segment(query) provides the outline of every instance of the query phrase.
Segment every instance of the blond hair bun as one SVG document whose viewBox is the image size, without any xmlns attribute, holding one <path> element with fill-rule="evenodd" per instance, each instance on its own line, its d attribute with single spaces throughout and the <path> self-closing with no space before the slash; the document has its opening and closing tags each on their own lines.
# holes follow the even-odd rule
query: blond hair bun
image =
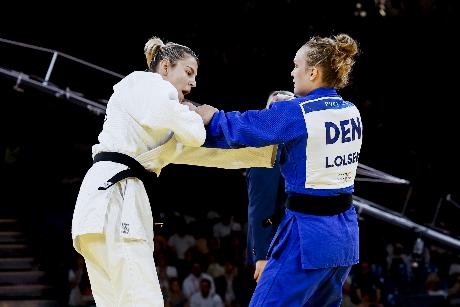
<svg viewBox="0 0 460 307">
<path fill-rule="evenodd" d="M 160 38 L 156 37 L 151 37 L 146 43 L 144 49 L 144 53 L 146 57 L 146 61 L 148 66 L 150 66 L 150 64 L 156 54 L 160 48 L 164 46 L 163 42 Z"/>
</svg>

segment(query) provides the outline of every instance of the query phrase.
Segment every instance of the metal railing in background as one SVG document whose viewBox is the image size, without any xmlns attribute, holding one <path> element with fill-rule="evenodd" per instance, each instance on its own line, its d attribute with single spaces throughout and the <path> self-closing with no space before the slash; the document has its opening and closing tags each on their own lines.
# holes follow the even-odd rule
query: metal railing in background
<svg viewBox="0 0 460 307">
<path fill-rule="evenodd" d="M 21 92 L 25 90 L 20 86 L 25 85 L 39 90 L 53 95 L 58 98 L 64 98 L 71 102 L 76 103 L 84 107 L 90 111 L 98 115 L 104 115 L 106 110 L 106 105 L 83 97 L 81 93 L 75 92 L 70 90 L 69 88 L 63 89 L 60 88 L 42 81 L 35 80 L 28 75 L 21 72 L 7 70 L 1 67 L 0 68 L 0 75 L 16 80 L 16 84 L 14 86 L 14 90 Z"/>
<path fill-rule="evenodd" d="M 14 89 L 20 92 L 25 91 L 21 86 L 25 85 L 42 91 L 47 93 L 52 94 L 56 97 L 65 99 L 78 104 L 99 115 L 101 114 L 105 114 L 106 106 L 104 103 L 98 102 L 91 99 L 85 98 L 84 94 L 70 89 L 70 87 L 62 88 L 52 83 L 51 79 L 58 57 L 61 57 L 89 68 L 113 77 L 120 79 L 124 77 L 123 75 L 102 67 L 67 54 L 59 51 L 7 39 L 0 37 L 0 43 L 6 44 L 12 46 L 29 49 L 38 52 L 50 54 L 50 59 L 45 76 L 42 78 L 38 76 L 1 67 L 0 68 L 0 75 L 12 79 L 16 80 Z M 104 99 L 100 99 L 100 101 L 104 101 Z"/>
<path fill-rule="evenodd" d="M 425 237 L 441 243 L 450 247 L 460 250 L 460 240 L 454 237 L 434 229 L 430 227 L 418 224 L 399 214 L 388 210 L 372 202 L 355 195 L 353 197 L 353 203 L 357 208 L 359 214 L 363 213 L 378 219 L 414 232 L 420 237 Z"/>
<path fill-rule="evenodd" d="M 3 38 L 0 37 L 0 42 L 20 47 L 26 48 L 51 54 L 52 56 L 44 81 L 45 83 L 49 81 L 52 72 L 57 58 L 59 56 L 63 57 L 86 66 L 105 73 L 122 79 L 124 76 L 120 74 L 99 66 L 83 60 L 56 50 L 45 48 L 38 46 L 33 45 L 15 41 Z"/>
</svg>

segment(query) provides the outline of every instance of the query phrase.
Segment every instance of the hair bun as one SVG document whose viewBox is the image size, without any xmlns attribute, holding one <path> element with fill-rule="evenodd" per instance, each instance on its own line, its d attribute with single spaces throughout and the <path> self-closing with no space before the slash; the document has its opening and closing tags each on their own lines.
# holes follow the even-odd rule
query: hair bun
<svg viewBox="0 0 460 307">
<path fill-rule="evenodd" d="M 146 43 L 144 47 L 144 53 L 146 57 L 147 65 L 149 66 L 154 56 L 160 48 L 164 46 L 163 42 L 160 38 L 156 37 L 151 37 Z"/>
</svg>

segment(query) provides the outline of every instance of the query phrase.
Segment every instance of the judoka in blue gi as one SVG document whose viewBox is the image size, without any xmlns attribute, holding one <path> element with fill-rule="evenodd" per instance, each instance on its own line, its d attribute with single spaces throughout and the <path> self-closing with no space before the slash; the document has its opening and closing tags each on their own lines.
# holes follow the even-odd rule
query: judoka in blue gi
<svg viewBox="0 0 460 307">
<path fill-rule="evenodd" d="M 362 123 L 358 109 L 350 102 L 343 99 L 336 90 L 345 87 L 358 50 L 357 42 L 344 33 L 333 37 L 313 37 L 296 52 L 292 73 L 295 99 L 274 103 L 267 109 L 242 112 L 222 112 L 209 105 L 200 106 L 197 111 L 202 117 L 207 128 L 206 147 L 236 148 L 248 146 L 259 147 L 271 144 L 284 144 L 284 159 L 279 166 L 285 181 L 285 190 L 288 195 L 285 212 L 268 252 L 270 256 L 252 297 L 250 306 L 339 306 L 342 298 L 342 286 L 352 266 L 359 261 L 358 232 L 357 214 L 351 202 L 362 139 Z"/>
</svg>

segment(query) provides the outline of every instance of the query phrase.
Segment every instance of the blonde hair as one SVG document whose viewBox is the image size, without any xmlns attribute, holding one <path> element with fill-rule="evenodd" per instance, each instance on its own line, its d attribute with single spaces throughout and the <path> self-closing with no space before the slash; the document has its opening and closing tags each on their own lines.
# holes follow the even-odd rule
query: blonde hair
<svg viewBox="0 0 460 307">
<path fill-rule="evenodd" d="M 347 34 L 340 34 L 330 38 L 314 37 L 309 40 L 303 47 L 306 47 L 306 62 L 307 66 L 321 66 L 323 73 L 323 80 L 328 86 L 336 88 L 344 88 L 348 83 L 350 73 L 355 62 L 355 57 L 359 51 L 357 42 Z"/>
<path fill-rule="evenodd" d="M 154 57 L 158 52 L 158 51 L 161 47 L 165 46 L 163 42 L 160 38 L 154 36 L 147 41 L 144 47 L 144 53 L 146 57 L 147 64 L 150 68 L 150 63 L 151 63 Z"/>
<path fill-rule="evenodd" d="M 157 65 L 161 60 L 166 59 L 170 62 L 173 67 L 176 64 L 178 60 L 184 59 L 187 55 L 195 58 L 198 63 L 198 58 L 196 54 L 189 47 L 171 42 L 164 44 L 160 38 L 154 36 L 146 42 L 144 48 L 144 52 L 148 68 L 152 71 L 156 71 Z"/>
</svg>

